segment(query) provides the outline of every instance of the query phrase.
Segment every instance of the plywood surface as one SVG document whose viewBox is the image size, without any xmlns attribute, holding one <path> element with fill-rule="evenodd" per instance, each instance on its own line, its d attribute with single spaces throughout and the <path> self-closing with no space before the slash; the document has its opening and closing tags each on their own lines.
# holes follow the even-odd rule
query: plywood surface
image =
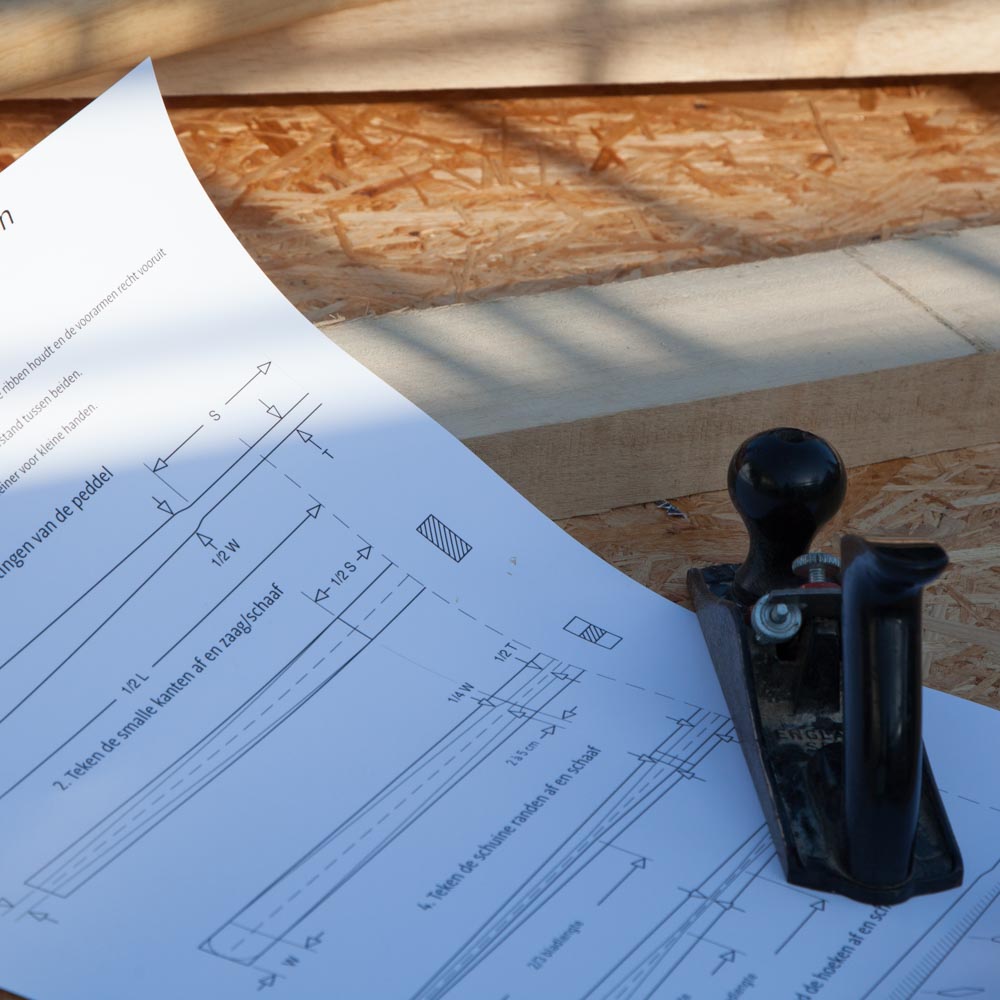
<svg viewBox="0 0 1000 1000">
<path fill-rule="evenodd" d="M 998 71 L 1000 60 L 995 41 L 1000 25 L 1000 10 L 992 0 L 638 0 L 504 0 L 384 0 L 378 6 L 332 13 L 259 36 L 173 57 L 162 64 L 162 79 L 169 93 L 226 93 L 312 91 L 382 91 L 433 88 L 470 88 L 832 77 Z M 108 79 L 103 77 L 61 88 L 60 94 L 98 93 Z"/>
<path fill-rule="evenodd" d="M 227 222 L 284 293 L 313 320 L 543 291 L 866 243 L 896 235 L 1000 223 L 1000 80 L 992 78 L 888 86 L 687 90 L 671 92 L 394 100 L 247 99 L 170 101 L 171 116 L 185 150 Z M 81 105 L 61 102 L 0 102 L 0 168 L 42 138 Z"/>
</svg>

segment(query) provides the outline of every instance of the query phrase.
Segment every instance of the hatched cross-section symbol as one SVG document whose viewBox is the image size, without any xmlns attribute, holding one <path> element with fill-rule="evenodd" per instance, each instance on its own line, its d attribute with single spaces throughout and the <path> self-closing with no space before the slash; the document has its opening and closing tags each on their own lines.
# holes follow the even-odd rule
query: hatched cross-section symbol
<svg viewBox="0 0 1000 1000">
<path fill-rule="evenodd" d="M 435 516 L 430 515 L 417 527 L 417 531 L 437 548 L 456 562 L 460 562 L 472 549 L 472 545 L 460 536 Z"/>
<path fill-rule="evenodd" d="M 612 649 L 621 641 L 622 637 L 579 617 L 574 617 L 564 626 L 564 630 L 589 642 L 607 649 Z"/>
</svg>

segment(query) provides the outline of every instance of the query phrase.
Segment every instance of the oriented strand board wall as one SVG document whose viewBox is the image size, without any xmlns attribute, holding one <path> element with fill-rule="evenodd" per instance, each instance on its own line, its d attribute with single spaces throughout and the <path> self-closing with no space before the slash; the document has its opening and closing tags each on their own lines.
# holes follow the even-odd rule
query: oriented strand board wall
<svg viewBox="0 0 1000 1000">
<path fill-rule="evenodd" d="M 825 78 L 1000 71 L 1000 6 L 993 0 L 543 0 L 386 0 L 373 6 L 335 12 L 268 33 L 163 60 L 156 69 L 167 94 L 302 92 L 361 92 L 736 80 Z M 110 74 L 43 92 L 56 97 L 98 93 L 114 75 Z"/>
<path fill-rule="evenodd" d="M 909 234 L 1000 224 L 1000 77 L 974 78 L 930 84 L 736 88 L 648 93 L 481 97 L 455 95 L 404 100 L 224 98 L 173 98 L 169 111 L 185 152 L 226 221 L 279 288 L 309 319 L 352 318 L 399 309 L 474 301 L 842 247 Z M 0 169 L 51 131 L 80 105 L 61 102 L 0 102 Z"/>
</svg>

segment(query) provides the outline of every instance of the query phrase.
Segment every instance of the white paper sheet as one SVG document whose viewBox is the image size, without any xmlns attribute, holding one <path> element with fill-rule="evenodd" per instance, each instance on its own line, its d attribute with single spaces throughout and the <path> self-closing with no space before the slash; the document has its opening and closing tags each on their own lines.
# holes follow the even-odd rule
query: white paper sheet
<svg viewBox="0 0 1000 1000">
<path fill-rule="evenodd" d="M 3 632 L 0 648 L 0 985 L 39 1000 L 225 998 L 268 993 L 291 998 L 765 998 L 957 996 L 1000 997 L 1000 716 L 937 694 L 927 697 L 927 743 L 967 862 L 964 888 L 884 910 L 785 886 L 693 616 L 629 581 L 557 530 L 437 425 L 320 336 L 269 284 L 216 214 L 182 156 L 146 64 L 0 175 L 0 511 Z"/>
</svg>

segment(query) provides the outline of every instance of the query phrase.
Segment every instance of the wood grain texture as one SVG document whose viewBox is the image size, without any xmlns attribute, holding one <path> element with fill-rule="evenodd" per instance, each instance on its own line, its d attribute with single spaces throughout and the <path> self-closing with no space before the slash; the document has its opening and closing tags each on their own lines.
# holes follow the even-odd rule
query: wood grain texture
<svg viewBox="0 0 1000 1000">
<path fill-rule="evenodd" d="M 847 462 L 854 465 L 1000 440 L 1000 334 L 1000 226 L 973 232 L 835 251 L 473 305 L 414 311 L 324 327 L 330 337 L 449 429 L 529 499 L 551 516 L 570 516 L 654 499 L 666 491 L 686 493 L 718 487 L 730 453 L 750 430 L 776 425 L 809 426 L 838 441 Z"/>
<path fill-rule="evenodd" d="M 994 41 L 1000 31 L 1000 10 L 992 0 L 601 0 L 505 0 L 393 0 L 371 10 L 340 11 L 249 40 L 215 46 L 164 60 L 157 68 L 166 92 L 175 94 L 309 92 L 365 92 L 494 87 L 521 87 L 765 79 L 791 79 L 998 71 L 1000 56 Z M 98 94 L 109 82 L 106 75 L 47 92 L 50 97 Z"/>
<path fill-rule="evenodd" d="M 1000 79 L 990 78 L 895 86 L 755 88 L 557 96 L 323 101 L 256 99 L 171 100 L 167 106 L 185 151 L 223 217 L 282 292 L 311 319 L 350 318 L 403 308 L 469 302 L 870 243 L 897 236 L 1000 223 Z M 55 102 L 0 102 L 0 168 L 23 153 L 81 105 Z"/>
<path fill-rule="evenodd" d="M 149 56 L 160 58 L 217 43 L 232 44 L 234 39 L 244 40 L 253 33 L 284 27 L 296 21 L 351 5 L 361 6 L 376 0 L 284 0 L 279 4 L 267 0 L 66 0 L 6 0 L 0 7 L 0 96 L 61 85 L 65 81 L 102 72 L 112 77 Z"/>
<path fill-rule="evenodd" d="M 783 387 L 563 424 L 471 439 L 465 443 L 497 472 L 551 517 L 565 517 L 623 505 L 640 496 L 655 498 L 722 486 L 728 461 L 737 445 L 752 433 L 774 426 L 803 426 L 834 441 L 850 467 L 887 455 L 906 456 L 1000 439 L 1000 353 Z"/>
<path fill-rule="evenodd" d="M 320 325 L 327 335 L 463 439 L 576 421 L 620 413 L 911 365 L 991 350 L 991 342 L 966 331 L 985 327 L 1000 311 L 1000 227 L 989 227 L 967 240 L 965 233 L 934 240 L 894 240 L 880 246 L 877 259 L 864 247 L 707 269 L 469 305 L 456 305 Z M 950 323 L 922 300 L 923 288 L 935 280 L 938 305 L 954 314 Z M 955 299 L 949 294 L 949 277 L 957 290 Z"/>
</svg>

